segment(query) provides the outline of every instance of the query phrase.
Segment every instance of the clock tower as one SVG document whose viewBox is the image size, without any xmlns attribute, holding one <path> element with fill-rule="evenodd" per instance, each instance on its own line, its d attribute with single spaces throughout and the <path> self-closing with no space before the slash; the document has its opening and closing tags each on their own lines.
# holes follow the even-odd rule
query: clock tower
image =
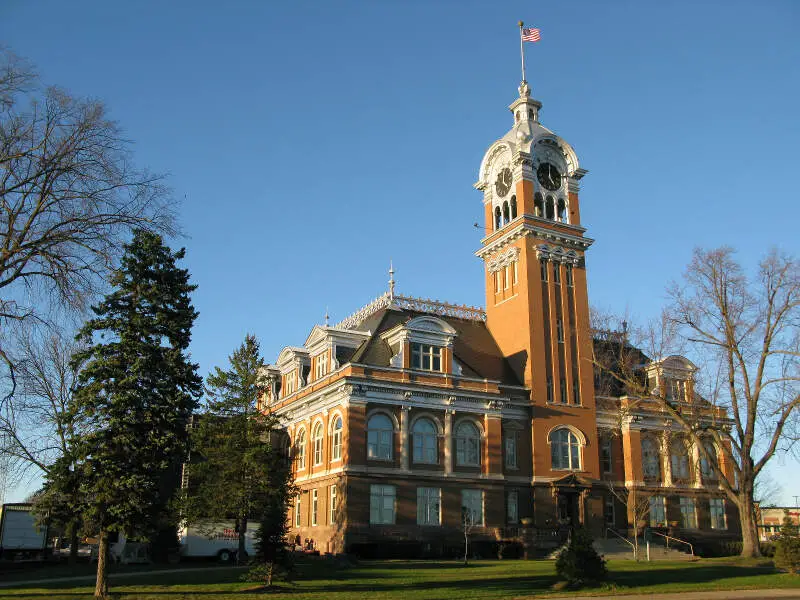
<svg viewBox="0 0 800 600">
<path fill-rule="evenodd" d="M 534 453 L 533 479 L 558 477 L 551 467 L 548 436 L 554 427 L 568 427 L 580 433 L 584 448 L 581 472 L 590 479 L 599 476 L 592 353 L 587 292 L 585 253 L 592 243 L 581 224 L 579 204 L 579 183 L 586 171 L 580 168 L 576 153 L 568 143 L 539 122 L 539 113 L 543 105 L 532 97 L 527 81 L 519 86 L 519 95 L 509 107 L 513 117 L 513 127 L 489 147 L 482 161 L 476 188 L 483 192 L 486 234 L 477 253 L 485 265 L 487 327 L 519 378 L 531 391 L 532 432 Z"/>
</svg>

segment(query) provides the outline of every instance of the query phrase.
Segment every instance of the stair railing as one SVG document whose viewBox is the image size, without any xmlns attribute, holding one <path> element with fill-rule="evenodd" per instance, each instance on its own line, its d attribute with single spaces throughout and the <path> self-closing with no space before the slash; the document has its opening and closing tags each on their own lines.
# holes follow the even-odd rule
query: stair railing
<svg viewBox="0 0 800 600">
<path fill-rule="evenodd" d="M 635 545 L 631 541 L 614 530 L 606 526 L 606 534 L 610 532 L 620 539 L 627 543 L 627 544 L 631 546 L 634 556 L 638 561 L 638 557 L 636 555 L 636 549 Z M 607 539 L 607 534 L 606 537 Z"/>
<path fill-rule="evenodd" d="M 690 554 L 694 557 L 693 547 L 691 543 L 687 541 L 654 531 L 651 530 L 650 533 L 660 536 L 666 539 L 666 548 L 669 549 L 669 541 L 672 540 L 684 544 L 688 546 L 690 550 Z"/>
</svg>

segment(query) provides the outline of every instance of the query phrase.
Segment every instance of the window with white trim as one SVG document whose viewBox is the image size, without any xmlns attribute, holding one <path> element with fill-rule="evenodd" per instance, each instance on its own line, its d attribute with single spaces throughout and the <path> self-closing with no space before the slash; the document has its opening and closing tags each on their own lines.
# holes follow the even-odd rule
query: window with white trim
<svg viewBox="0 0 800 600">
<path fill-rule="evenodd" d="M 315 379 L 319 379 L 327 375 L 329 369 L 329 365 L 328 352 L 324 351 L 316 357 Z"/>
<path fill-rule="evenodd" d="M 512 264 L 513 271 L 512 272 L 512 283 L 513 285 L 517 285 L 518 281 L 518 261 L 514 260 Z"/>
<path fill-rule="evenodd" d="M 509 289 L 511 284 L 510 270 L 510 266 L 507 264 L 504 268 L 504 289 Z"/>
<path fill-rule="evenodd" d="M 679 505 L 681 517 L 681 527 L 685 529 L 697 529 L 696 503 L 694 498 L 684 497 L 679 497 Z"/>
<path fill-rule="evenodd" d="M 382 460 L 392 460 L 393 454 L 393 435 L 394 431 L 392 422 L 389 417 L 383 414 L 376 414 L 369 418 L 367 425 L 367 456 L 369 459 Z"/>
<path fill-rule="evenodd" d="M 673 479 L 686 480 L 690 479 L 690 470 L 688 448 L 685 442 L 681 440 L 673 440 L 671 447 L 671 457 L 670 455 L 672 475 Z"/>
<path fill-rule="evenodd" d="M 565 340 L 564 335 L 564 328 L 562 319 L 557 319 L 556 321 L 557 341 L 560 343 L 564 343 Z"/>
<path fill-rule="evenodd" d="M 430 419 L 425 418 L 421 418 L 416 420 L 412 428 L 413 450 L 413 459 L 414 463 L 433 464 L 438 464 L 438 438 L 436 426 Z"/>
<path fill-rule="evenodd" d="M 468 525 L 483 526 L 483 490 L 463 489 L 461 493 L 462 499 L 462 520 Z"/>
<path fill-rule="evenodd" d="M 372 484 L 370 487 L 370 524 L 395 524 L 395 501 L 396 495 L 395 486 L 391 485 L 386 485 Z"/>
<path fill-rule="evenodd" d="M 550 433 L 552 469 L 563 470 L 580 470 L 581 461 L 580 458 L 580 443 L 576 434 L 570 430 L 565 428 L 559 428 Z"/>
<path fill-rule="evenodd" d="M 654 480 L 660 480 L 661 476 L 661 456 L 656 443 L 652 438 L 647 437 L 642 439 L 641 445 L 643 461 L 643 470 L 645 479 Z"/>
<path fill-rule="evenodd" d="M 649 499 L 649 523 L 650 527 L 667 527 L 665 499 L 663 496 L 651 496 Z"/>
<path fill-rule="evenodd" d="M 322 425 L 321 423 L 317 423 L 313 431 L 312 439 L 313 439 L 313 460 L 314 467 L 323 464 L 323 440 L 324 438 Z"/>
<path fill-rule="evenodd" d="M 437 526 L 441 524 L 441 489 L 437 488 L 417 487 L 417 524 L 422 525 Z"/>
<path fill-rule="evenodd" d="M 516 490 L 512 490 L 507 493 L 507 523 L 511 524 L 515 524 L 519 522 L 518 507 L 518 493 Z"/>
<path fill-rule="evenodd" d="M 612 440 L 608 436 L 601 439 L 600 450 L 600 459 L 602 472 L 607 474 L 612 473 Z"/>
<path fill-rule="evenodd" d="M 566 278 L 566 282 L 568 287 L 574 287 L 574 278 L 573 269 L 572 265 L 568 264 L 565 269 Z"/>
<path fill-rule="evenodd" d="M 343 424 L 341 416 L 336 416 L 333 424 L 331 452 L 332 460 L 340 460 L 342 453 L 342 432 Z"/>
<path fill-rule="evenodd" d="M 516 469 L 518 465 L 517 462 L 517 439 L 516 432 L 510 431 L 505 434 L 504 439 L 504 448 L 505 452 L 504 457 L 504 463 L 506 468 L 512 469 Z"/>
<path fill-rule="evenodd" d="M 411 344 L 411 364 L 412 368 L 422 370 L 440 372 L 442 371 L 442 348 L 434 345 L 418 343 L 415 342 Z"/>
<path fill-rule="evenodd" d="M 329 496 L 329 522 L 332 526 L 336 521 L 337 497 L 337 488 L 336 484 L 330 485 Z"/>
<path fill-rule="evenodd" d="M 297 388 L 297 371 L 292 371 L 284 376 L 283 396 L 287 396 L 295 392 Z"/>
<path fill-rule="evenodd" d="M 311 526 L 318 526 L 318 490 L 314 488 L 311 492 Z"/>
<path fill-rule="evenodd" d="M 297 469 L 304 469 L 306 466 L 306 438 L 305 429 L 301 429 L 297 435 L 295 446 L 297 465 Z"/>
<path fill-rule="evenodd" d="M 548 268 L 547 261 L 545 260 L 540 260 L 540 268 L 541 280 L 545 282 L 549 281 L 548 280 Z"/>
<path fill-rule="evenodd" d="M 701 473 L 704 480 L 714 480 L 718 478 L 714 467 L 717 465 L 717 451 L 715 445 L 710 442 L 705 442 L 703 446 L 710 459 L 708 458 L 701 452 L 700 463 Z"/>
<path fill-rule="evenodd" d="M 456 461 L 458 465 L 467 466 L 480 466 L 480 432 L 476 426 L 471 422 L 465 421 L 458 425 L 456 429 Z"/>
<path fill-rule="evenodd" d="M 553 281 L 555 284 L 560 285 L 561 281 L 560 266 L 558 263 L 554 263 L 553 268 Z"/>
<path fill-rule="evenodd" d="M 615 515 L 615 506 L 614 495 L 609 494 L 604 497 L 604 519 L 606 526 L 614 528 L 616 522 Z"/>
<path fill-rule="evenodd" d="M 295 498 L 295 527 L 301 527 L 301 499 L 299 495 Z"/>
<path fill-rule="evenodd" d="M 725 505 L 725 500 L 722 498 L 711 498 L 709 502 L 710 510 L 711 529 L 723 530 L 727 528 Z"/>
</svg>

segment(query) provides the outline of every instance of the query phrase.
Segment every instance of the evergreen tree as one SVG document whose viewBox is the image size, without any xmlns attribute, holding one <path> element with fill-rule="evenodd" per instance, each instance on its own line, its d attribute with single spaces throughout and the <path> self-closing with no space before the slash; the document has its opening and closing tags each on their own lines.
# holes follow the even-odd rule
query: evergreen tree
<svg viewBox="0 0 800 600">
<path fill-rule="evenodd" d="M 798 531 L 798 525 L 792 521 L 787 511 L 784 517 L 779 535 L 776 542 L 774 561 L 776 567 L 787 570 L 794 573 L 800 572 L 800 534 Z"/>
<path fill-rule="evenodd" d="M 197 287 L 189 283 L 189 271 L 177 267 L 176 262 L 184 257 L 184 250 L 173 253 L 155 233 L 138 230 L 124 250 L 120 266 L 110 279 L 114 289 L 93 310 L 95 316 L 86 323 L 78 335 L 86 348 L 75 356 L 75 361 L 84 364 L 72 402 L 80 437 L 74 444 L 78 450 L 75 463 L 84 504 L 85 519 L 100 535 L 95 597 L 105 597 L 108 591 L 105 569 L 111 531 L 119 531 L 130 537 L 148 538 L 160 524 L 159 519 L 168 503 L 171 487 L 167 479 L 186 454 L 188 437 L 187 424 L 202 391 L 202 380 L 196 373 L 197 365 L 190 362 L 188 352 L 192 326 L 197 315 L 190 301 L 190 293 Z"/>
<path fill-rule="evenodd" d="M 571 585 L 575 586 L 590 582 L 598 582 L 604 580 L 607 575 L 607 571 L 604 559 L 597 553 L 592 544 L 593 540 L 591 534 L 585 528 L 579 528 L 572 531 L 569 543 L 558 556 L 556 563 L 557 574 Z"/>
<path fill-rule="evenodd" d="M 200 417 L 193 434 L 193 455 L 189 470 L 190 492 L 188 516 L 191 520 L 211 522 L 222 518 L 235 519 L 238 533 L 237 561 L 243 561 L 246 555 L 245 542 L 250 519 L 263 516 L 276 491 L 284 490 L 287 484 L 275 471 L 277 449 L 273 449 L 272 438 L 278 435 L 279 425 L 277 416 L 259 410 L 258 400 L 263 391 L 262 370 L 265 366 L 256 337 L 248 334 L 243 343 L 229 358 L 229 369 L 216 368 L 206 379 L 206 410 Z"/>
</svg>

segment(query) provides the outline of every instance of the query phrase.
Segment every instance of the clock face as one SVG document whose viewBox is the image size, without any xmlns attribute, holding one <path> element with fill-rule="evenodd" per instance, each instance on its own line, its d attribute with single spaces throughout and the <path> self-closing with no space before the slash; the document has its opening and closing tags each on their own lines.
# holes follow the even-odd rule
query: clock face
<svg viewBox="0 0 800 600">
<path fill-rule="evenodd" d="M 512 171 L 508 168 L 503 168 L 498 175 L 495 184 L 495 188 L 498 195 L 502 197 L 506 196 L 512 185 Z"/>
<path fill-rule="evenodd" d="M 561 184 L 561 175 L 557 167 L 548 162 L 542 162 L 537 169 L 537 177 L 540 184 L 549 191 L 554 191 L 560 188 Z"/>
</svg>

